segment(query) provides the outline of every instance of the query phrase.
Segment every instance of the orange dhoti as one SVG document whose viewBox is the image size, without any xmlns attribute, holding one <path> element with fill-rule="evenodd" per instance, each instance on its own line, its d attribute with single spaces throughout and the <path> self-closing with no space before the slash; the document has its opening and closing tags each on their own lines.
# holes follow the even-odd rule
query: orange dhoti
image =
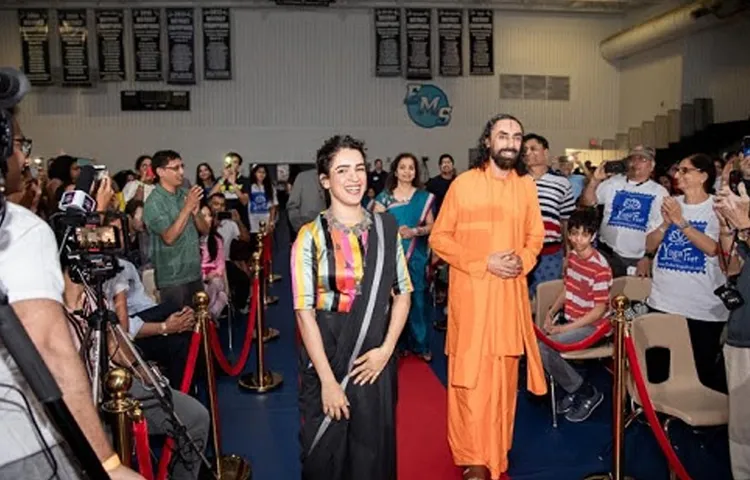
<svg viewBox="0 0 750 480">
<path fill-rule="evenodd" d="M 519 362 L 522 355 L 526 357 L 528 390 L 540 395 L 546 393 L 546 382 L 532 323 L 527 284 L 525 276 L 535 265 L 543 243 L 544 231 L 535 183 L 531 178 L 511 172 L 503 179 L 493 178 L 490 172 L 474 169 L 459 176 L 450 187 L 432 230 L 430 243 L 434 251 L 450 265 L 446 353 L 449 357 L 448 372 L 448 438 L 455 462 L 458 466 L 486 466 L 495 480 L 508 468 L 507 453 L 511 449 L 515 416 Z M 502 278 L 487 271 L 488 259 L 493 253 L 514 252 L 522 262 L 522 274 L 513 278 Z"/>
<path fill-rule="evenodd" d="M 517 392 L 519 357 L 502 356 L 482 358 L 476 388 L 452 387 L 450 383 L 451 375 L 449 366 L 448 391 L 448 439 L 455 463 L 462 466 L 483 465 L 488 467 L 493 479 L 497 478 L 508 469 L 507 453 L 512 444 Z"/>
</svg>

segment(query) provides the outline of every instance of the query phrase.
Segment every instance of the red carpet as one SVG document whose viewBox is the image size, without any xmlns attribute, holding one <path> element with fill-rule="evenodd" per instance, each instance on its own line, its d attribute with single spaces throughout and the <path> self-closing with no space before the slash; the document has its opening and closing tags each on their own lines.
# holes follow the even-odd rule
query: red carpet
<svg viewBox="0 0 750 480">
<path fill-rule="evenodd" d="M 425 362 L 414 357 L 407 357 L 401 361 L 399 368 L 399 383 L 397 417 L 398 480 L 456 480 L 461 478 L 460 470 L 454 466 L 447 441 L 447 402 L 445 389 L 430 368 Z"/>
</svg>

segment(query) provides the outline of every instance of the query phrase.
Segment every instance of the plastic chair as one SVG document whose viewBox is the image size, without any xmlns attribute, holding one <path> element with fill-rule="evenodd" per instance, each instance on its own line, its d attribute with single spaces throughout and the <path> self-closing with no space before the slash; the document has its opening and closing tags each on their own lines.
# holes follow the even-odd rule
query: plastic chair
<svg viewBox="0 0 750 480">
<path fill-rule="evenodd" d="M 678 315 L 658 313 L 650 313 L 639 317 L 632 322 L 632 336 L 640 366 L 646 371 L 646 350 L 656 347 L 668 348 L 670 354 L 670 369 L 668 379 L 658 384 L 649 382 L 648 378 L 644 379 L 647 389 L 655 410 L 669 416 L 663 427 L 669 437 L 669 423 L 676 418 L 693 427 L 707 427 L 725 425 L 728 421 L 728 396 L 702 385 L 697 374 L 686 318 Z M 627 378 L 627 390 L 633 400 L 638 406 L 643 406 L 631 376 Z"/>
</svg>

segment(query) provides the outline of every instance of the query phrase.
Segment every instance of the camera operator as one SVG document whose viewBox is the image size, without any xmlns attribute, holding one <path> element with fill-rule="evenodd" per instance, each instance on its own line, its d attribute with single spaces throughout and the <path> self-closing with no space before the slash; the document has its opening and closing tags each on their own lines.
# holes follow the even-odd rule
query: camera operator
<svg viewBox="0 0 750 480">
<path fill-rule="evenodd" d="M 722 225 L 721 236 L 723 250 L 729 258 L 727 276 L 738 274 L 734 286 L 745 303 L 731 311 L 727 326 L 726 342 L 723 349 L 729 394 L 729 440 L 731 464 L 733 477 L 737 479 L 750 478 L 750 401 L 750 332 L 750 265 L 747 260 L 750 255 L 750 199 L 744 182 L 737 187 L 739 196 L 726 184 L 716 196 L 715 209 Z"/>
<path fill-rule="evenodd" d="M 112 478 L 117 480 L 138 479 L 142 477 L 121 465 L 106 436 L 92 400 L 92 392 L 82 363 L 74 346 L 62 306 L 63 280 L 59 265 L 55 238 L 50 228 L 38 217 L 23 207 L 7 202 L 3 221 L 0 225 L 0 291 L 6 295 L 11 306 L 63 392 L 65 402 L 81 429 Z M 47 478 L 56 473 L 58 479 L 80 479 L 75 466 L 60 438 L 23 380 L 16 365 L 9 357 L 4 346 L 0 346 L 0 478 L 26 479 Z M 6 188 L 9 194 L 21 191 L 21 173 L 24 162 L 30 153 L 31 142 L 24 137 L 16 116 L 11 111 L 13 130 L 13 154 L 7 159 Z M 26 404 L 31 404 L 31 411 L 27 410 Z"/>
<path fill-rule="evenodd" d="M 661 207 L 663 198 L 669 195 L 665 188 L 650 178 L 655 166 L 655 151 L 649 147 L 639 146 L 630 150 L 627 158 L 622 162 L 602 162 L 596 169 L 582 195 L 581 205 L 590 207 L 603 204 L 604 210 L 600 231 L 600 241 L 598 247 L 605 255 L 613 271 L 614 278 L 632 274 L 643 276 L 650 276 L 652 252 L 646 252 L 646 235 L 660 226 L 662 222 Z"/>
</svg>

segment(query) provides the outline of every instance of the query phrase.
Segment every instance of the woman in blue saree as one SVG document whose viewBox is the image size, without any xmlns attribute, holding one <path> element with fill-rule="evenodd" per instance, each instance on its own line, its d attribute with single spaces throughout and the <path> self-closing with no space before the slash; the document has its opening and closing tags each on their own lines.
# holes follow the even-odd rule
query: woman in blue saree
<svg viewBox="0 0 750 480">
<path fill-rule="evenodd" d="M 427 240 L 434 220 L 433 212 L 434 196 L 421 188 L 419 165 L 415 155 L 403 152 L 395 158 L 385 188 L 375 199 L 374 212 L 388 212 L 396 218 L 414 289 L 407 324 L 400 342 L 400 349 L 405 353 L 411 352 L 419 356 L 427 362 L 431 361 L 430 341 L 431 323 L 431 305 L 428 300 L 429 288 L 427 280 L 427 270 L 430 257 L 430 252 Z"/>
</svg>

